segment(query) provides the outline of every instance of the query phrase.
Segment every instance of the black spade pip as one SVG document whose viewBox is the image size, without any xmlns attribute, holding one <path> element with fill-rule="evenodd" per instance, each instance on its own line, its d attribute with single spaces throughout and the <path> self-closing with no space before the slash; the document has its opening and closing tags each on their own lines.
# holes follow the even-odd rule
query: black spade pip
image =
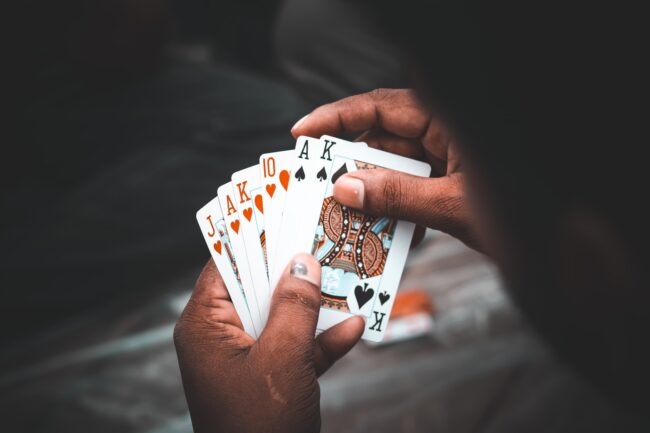
<svg viewBox="0 0 650 433">
<path fill-rule="evenodd" d="M 345 163 L 332 175 L 331 180 L 331 182 L 334 183 L 338 180 L 337 179 L 348 172 L 346 164 Z"/>
<path fill-rule="evenodd" d="M 301 166 L 294 176 L 298 181 L 301 181 L 305 179 L 305 173 L 303 167 Z"/>
<path fill-rule="evenodd" d="M 322 182 L 322 181 L 327 179 L 327 173 L 324 167 L 317 173 L 317 176 L 318 180 Z"/>
<path fill-rule="evenodd" d="M 368 283 L 364 283 L 363 287 L 360 285 L 356 286 L 354 291 L 358 306 L 360 308 L 372 298 L 374 294 L 374 290 L 372 288 L 368 288 Z"/>
</svg>

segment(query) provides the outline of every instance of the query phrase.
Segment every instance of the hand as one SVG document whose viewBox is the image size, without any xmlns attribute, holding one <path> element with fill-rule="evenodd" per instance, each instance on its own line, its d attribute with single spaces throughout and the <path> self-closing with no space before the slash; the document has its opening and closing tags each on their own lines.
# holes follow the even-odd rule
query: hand
<svg viewBox="0 0 650 433">
<path fill-rule="evenodd" d="M 174 337 L 185 392 L 195 432 L 316 432 L 320 430 L 320 393 L 317 377 L 325 372 L 333 363 L 350 350 L 360 338 L 365 327 L 362 317 L 353 317 L 314 338 L 320 305 L 320 265 L 311 255 L 299 254 L 285 271 L 273 295 L 267 326 L 257 341 L 245 333 L 222 280 L 211 259 L 198 278 L 193 294 L 175 328 Z"/>
<path fill-rule="evenodd" d="M 291 131 L 294 137 L 302 135 L 318 137 L 324 134 L 336 135 L 342 132 L 364 133 L 356 140 L 366 142 L 370 146 L 408 157 L 425 160 L 431 164 L 434 178 L 423 178 L 387 170 L 366 170 L 349 173 L 339 178 L 334 187 L 334 196 L 340 203 L 373 214 L 411 221 L 419 225 L 444 231 L 476 248 L 477 243 L 470 228 L 464 192 L 464 174 L 460 171 L 461 162 L 455 146 L 440 121 L 431 115 L 419 102 L 412 90 L 391 90 L 384 89 L 350 97 L 319 107 L 296 124 Z"/>
</svg>

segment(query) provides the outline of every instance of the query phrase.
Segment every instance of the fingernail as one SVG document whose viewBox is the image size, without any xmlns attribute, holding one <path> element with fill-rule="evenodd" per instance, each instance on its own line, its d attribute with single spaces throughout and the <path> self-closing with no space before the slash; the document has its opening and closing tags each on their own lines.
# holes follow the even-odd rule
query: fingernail
<svg viewBox="0 0 650 433">
<path fill-rule="evenodd" d="M 364 185 L 361 180 L 347 175 L 343 175 L 335 183 L 333 190 L 334 198 L 340 203 L 344 205 L 359 209 L 363 208 L 364 194 Z"/>
<path fill-rule="evenodd" d="M 295 256 L 291 263 L 290 270 L 290 275 L 293 277 L 305 280 L 319 287 L 321 286 L 321 267 L 319 263 L 312 255 L 302 253 Z"/>
<path fill-rule="evenodd" d="M 304 116 L 299 120 L 297 121 L 291 129 L 292 131 L 298 128 L 304 121 L 309 115 L 310 114 L 308 114 Z"/>
</svg>

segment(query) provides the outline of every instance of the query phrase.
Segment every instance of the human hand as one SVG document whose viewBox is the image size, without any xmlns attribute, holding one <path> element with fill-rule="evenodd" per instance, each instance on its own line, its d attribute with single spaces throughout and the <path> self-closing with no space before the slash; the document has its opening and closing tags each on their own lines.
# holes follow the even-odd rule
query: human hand
<svg viewBox="0 0 650 433">
<path fill-rule="evenodd" d="M 203 269 L 192 295 L 175 328 L 174 337 L 185 392 L 195 432 L 286 432 L 290 431 L 315 432 L 320 431 L 320 393 L 317 377 L 325 372 L 333 363 L 350 350 L 362 335 L 365 325 L 362 317 L 353 317 L 326 331 L 314 338 L 320 305 L 320 265 L 312 256 L 299 253 L 285 271 L 274 292 L 267 325 L 257 342 L 245 332 L 212 259 Z"/>
<path fill-rule="evenodd" d="M 424 178 L 388 170 L 361 170 L 341 176 L 335 184 L 333 193 L 336 200 L 345 205 L 362 210 L 374 215 L 387 216 L 414 222 L 421 227 L 429 227 L 446 232 L 475 248 L 477 244 L 470 227 L 464 191 L 464 176 L 460 169 L 461 161 L 455 146 L 441 122 L 431 114 L 417 99 L 413 91 L 405 89 L 380 89 L 371 92 L 346 98 L 320 107 L 299 121 L 291 130 L 294 137 L 302 135 L 318 137 L 324 134 L 334 135 L 344 132 L 363 133 L 356 141 L 366 141 L 370 146 L 411 158 L 425 160 L 431 164 L 434 178 Z M 424 232 L 421 228 L 419 232 L 420 239 Z"/>
</svg>

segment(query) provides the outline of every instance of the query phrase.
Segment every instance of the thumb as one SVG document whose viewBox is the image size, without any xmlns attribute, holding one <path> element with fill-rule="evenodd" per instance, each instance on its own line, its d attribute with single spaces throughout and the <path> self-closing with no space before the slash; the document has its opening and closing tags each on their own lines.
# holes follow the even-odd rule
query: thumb
<svg viewBox="0 0 650 433">
<path fill-rule="evenodd" d="M 285 270 L 277 285 L 272 298 L 268 322 L 259 340 L 264 345 L 268 344 L 274 347 L 296 347 L 304 349 L 313 345 L 320 306 L 320 292 L 321 270 L 319 262 L 310 254 L 302 253 L 295 256 Z"/>
<path fill-rule="evenodd" d="M 437 178 L 421 177 L 386 169 L 372 169 L 352 172 L 340 177 L 336 182 L 333 190 L 334 198 L 342 204 L 378 216 L 386 216 L 407 221 L 446 232 L 470 244 L 469 226 L 463 191 L 463 175 L 459 173 Z"/>
</svg>

